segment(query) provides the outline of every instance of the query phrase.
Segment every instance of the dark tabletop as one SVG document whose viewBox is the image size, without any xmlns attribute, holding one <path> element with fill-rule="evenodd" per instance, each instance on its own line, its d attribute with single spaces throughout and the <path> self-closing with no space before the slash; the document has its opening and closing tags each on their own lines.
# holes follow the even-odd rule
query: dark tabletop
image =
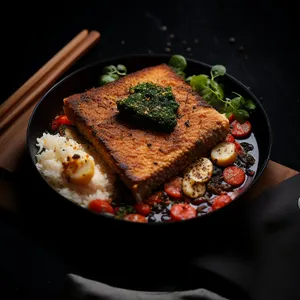
<svg viewBox="0 0 300 300">
<path fill-rule="evenodd" d="M 272 127 L 274 142 L 271 159 L 300 171 L 299 148 L 299 125 L 300 97 L 298 80 L 300 67 L 299 58 L 300 48 L 297 42 L 299 31 L 298 8 L 289 0 L 277 4 L 273 1 L 188 1 L 148 1 L 146 6 L 143 1 L 123 1 L 121 5 L 116 1 L 96 1 L 92 4 L 83 2 L 78 5 L 69 6 L 57 5 L 51 2 L 43 2 L 38 6 L 25 2 L 19 4 L 16 11 L 15 2 L 8 3 L 6 8 L 1 9 L 2 16 L 1 20 L 3 41 L 2 46 L 2 73 L 4 77 L 1 87 L 1 103 L 83 28 L 99 30 L 102 34 L 100 41 L 92 51 L 78 61 L 68 73 L 80 67 L 96 60 L 122 54 L 137 53 L 177 53 L 210 64 L 222 64 L 226 66 L 227 72 L 249 86 L 262 103 L 268 113 Z M 9 16 L 7 21 L 3 16 Z"/>
<path fill-rule="evenodd" d="M 299 76 L 300 65 L 299 60 L 300 47 L 298 43 L 299 35 L 299 8 L 291 1 L 256 1 L 221 0 L 201 1 L 156 1 L 121 1 L 99 1 L 91 3 L 82 0 L 79 5 L 66 6 L 48 1 L 33 4 L 26 2 L 7 1 L 1 9 L 1 64 L 2 78 L 0 104 L 9 96 L 79 32 L 85 28 L 102 32 L 100 42 L 85 56 L 78 61 L 67 73 L 96 60 L 118 55 L 136 53 L 176 53 L 210 64 L 222 64 L 226 66 L 228 73 L 240 80 L 253 91 L 267 111 L 272 127 L 274 143 L 272 150 L 271 159 L 300 171 L 299 148 L 299 122 L 298 117 L 300 109 Z M 260 299 L 273 299 L 276 293 L 279 300 L 283 299 L 279 293 L 281 276 L 287 278 L 282 289 L 286 293 L 297 288 L 298 281 L 289 279 L 299 277 L 299 263 L 288 258 L 298 257 L 298 252 L 292 255 L 291 251 L 299 248 L 298 211 L 291 187 L 287 187 L 291 201 L 277 201 L 283 205 L 290 204 L 293 214 L 284 214 L 284 208 L 279 211 L 257 208 L 269 214 L 261 214 L 263 233 L 270 232 L 269 238 L 251 224 L 249 231 L 252 237 L 260 239 L 266 243 L 257 243 L 261 250 L 259 258 L 266 263 L 261 265 L 260 272 L 255 283 L 267 284 L 272 292 L 272 298 L 265 297 L 266 288 L 262 290 Z M 60 209 L 58 213 L 54 204 L 51 209 L 43 204 L 43 213 L 39 213 L 38 201 L 21 201 L 25 207 L 23 216 L 28 225 L 27 229 L 45 245 L 61 254 L 76 260 L 76 250 L 72 256 L 68 250 L 79 244 L 77 232 L 67 231 L 75 224 L 82 230 L 76 214 L 70 214 L 64 230 L 59 226 L 65 222 L 65 210 Z M 11 246 L 0 248 L 4 253 L 0 267 L 7 261 L 7 270 L 17 270 L 18 279 L 28 286 L 28 282 L 34 282 L 44 288 L 44 274 L 39 270 L 49 271 L 49 265 L 60 270 L 55 261 L 46 257 L 47 267 L 41 264 L 39 247 L 34 246 L 34 250 L 24 247 L 25 234 L 14 240 L 12 237 L 17 235 L 13 228 L 6 226 L 6 214 L 0 217 L 0 226 Z M 119 280 L 124 286 L 131 280 L 131 276 L 127 278 L 128 282 L 121 275 L 116 279 L 113 270 L 105 279 L 112 284 Z M 212 241 L 221 241 L 223 245 L 230 245 L 236 239 L 235 232 L 227 231 L 233 240 L 226 240 L 227 234 L 220 240 L 213 235 Z M 0 291 L 2 283 L 10 293 L 9 277 L 0 272 Z M 272 204 L 276 195 L 281 199 L 285 197 L 276 191 L 260 203 Z M 244 255 L 253 241 L 245 239 L 246 243 L 238 244 L 239 250 Z M 241 227 L 235 226 L 235 220 L 231 225 L 238 230 L 238 238 L 247 237 Z M 213 281 L 205 275 L 207 288 L 217 287 Z M 198 275 L 193 268 L 186 273 L 196 281 Z M 169 278 L 176 284 L 186 276 L 184 272 L 181 277 L 175 276 Z M 24 184 L 17 188 L 19 193 L 32 187 Z M 136 286 L 144 284 L 142 275 L 137 282 L 130 282 Z M 28 253 L 36 258 L 33 262 L 24 258 Z M 266 265 L 279 265 L 278 273 Z M 21 173 L 18 178 L 21 184 L 26 175 Z M 11 260 L 7 259 L 9 251 L 14 264 L 10 267 Z M 83 243 L 78 249 L 78 253 L 87 246 Z M 82 239 L 88 241 L 90 236 L 81 235 Z M 108 271 L 110 267 L 109 258 L 105 264 Z M 282 216 L 277 224 L 276 218 L 281 212 Z M 81 256 L 83 265 L 85 266 L 85 256 Z M 54 270 L 55 278 L 58 278 L 58 270 Z M 31 277 L 26 272 L 31 268 L 32 272 Z M 218 234 L 221 238 L 226 228 Z M 271 233 L 278 232 L 283 238 Z M 40 200 L 39 195 L 35 195 L 35 200 Z M 13 219 L 8 222 L 13 224 L 17 221 Z M 286 246 L 280 248 L 279 241 Z M 174 253 L 180 253 L 176 247 Z M 226 289 L 232 292 L 230 286 Z M 287 272 L 288 268 L 294 272 Z M 257 215 L 257 210 L 252 214 Z"/>
</svg>

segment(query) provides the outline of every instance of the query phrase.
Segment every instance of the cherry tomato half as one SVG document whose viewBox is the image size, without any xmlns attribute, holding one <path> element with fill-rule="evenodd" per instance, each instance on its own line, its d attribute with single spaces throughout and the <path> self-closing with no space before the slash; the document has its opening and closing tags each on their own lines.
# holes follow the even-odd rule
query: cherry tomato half
<svg viewBox="0 0 300 300">
<path fill-rule="evenodd" d="M 52 122 L 51 128 L 53 132 L 54 131 L 58 130 L 59 127 L 64 124 L 67 125 L 72 125 L 71 121 L 70 121 L 66 115 L 60 115 L 56 117 Z"/>
<path fill-rule="evenodd" d="M 89 210 L 90 210 L 96 213 L 109 213 L 114 214 L 114 210 L 113 208 L 108 201 L 109 200 L 103 200 L 97 199 L 89 202 L 88 206 Z"/>
<path fill-rule="evenodd" d="M 125 216 L 124 219 L 125 220 L 134 222 L 147 223 L 147 219 L 143 216 L 139 214 L 129 214 Z"/>
<path fill-rule="evenodd" d="M 221 195 L 216 197 L 213 199 L 214 202 L 212 206 L 212 210 L 216 210 L 221 208 L 225 206 L 233 200 L 229 197 L 231 196 L 225 195 Z"/>
<path fill-rule="evenodd" d="M 168 195 L 169 196 L 173 198 L 180 199 L 181 199 L 183 195 L 182 192 L 182 178 L 178 176 L 172 179 L 168 182 L 164 184 L 164 190 Z"/>
<path fill-rule="evenodd" d="M 251 132 L 252 127 L 250 122 L 248 121 L 243 122 L 245 123 L 240 123 L 236 120 L 231 124 L 232 126 L 232 132 L 231 130 L 232 135 L 236 138 L 245 138 L 249 136 Z"/>
<path fill-rule="evenodd" d="M 139 203 L 138 203 L 134 205 L 134 207 L 138 214 L 142 215 L 143 216 L 148 216 L 150 214 L 151 210 L 151 208 L 149 204 Z"/>
<path fill-rule="evenodd" d="M 234 143 L 235 145 L 235 149 L 236 153 L 238 153 L 240 155 L 244 153 L 244 151 L 242 147 L 239 143 L 235 141 Z"/>
<path fill-rule="evenodd" d="M 232 123 L 235 119 L 235 118 L 234 114 L 232 114 L 228 117 L 229 123 Z"/>
<path fill-rule="evenodd" d="M 180 203 L 181 204 L 177 204 L 173 205 L 170 211 L 171 218 L 174 220 L 179 221 L 177 220 L 182 220 L 194 218 L 196 217 L 197 213 L 195 209 L 196 208 L 194 208 L 188 204 L 184 204 Z"/>
<path fill-rule="evenodd" d="M 157 192 L 151 195 L 145 200 L 143 201 L 146 203 L 150 205 L 151 206 L 155 203 L 161 203 L 162 201 L 162 192 L 160 191 L 158 192 Z"/>
<path fill-rule="evenodd" d="M 235 139 L 232 134 L 227 134 L 225 141 L 227 142 L 234 143 L 235 143 Z"/>
<path fill-rule="evenodd" d="M 235 187 L 239 186 L 244 182 L 245 178 L 245 172 L 240 168 L 236 166 L 232 166 L 225 168 L 223 172 L 224 180 L 227 183 Z"/>
</svg>

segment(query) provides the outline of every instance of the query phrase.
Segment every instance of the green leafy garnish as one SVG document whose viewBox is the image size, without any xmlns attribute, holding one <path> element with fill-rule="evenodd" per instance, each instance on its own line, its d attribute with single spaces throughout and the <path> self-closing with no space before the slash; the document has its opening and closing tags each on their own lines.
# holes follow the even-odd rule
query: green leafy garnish
<svg viewBox="0 0 300 300">
<path fill-rule="evenodd" d="M 211 69 L 210 74 L 210 78 L 208 75 L 204 74 L 190 76 L 186 78 L 186 82 L 190 84 L 194 90 L 198 92 L 202 97 L 205 101 L 226 115 L 229 118 L 232 114 L 239 122 L 243 122 L 249 118 L 250 114 L 256 107 L 254 103 L 250 99 L 246 99 L 242 96 L 235 92 L 231 93 L 235 96 L 231 99 L 227 97 L 226 99 L 225 96 L 223 85 L 216 81 L 215 78 L 226 75 L 226 68 L 221 65 L 214 65 Z"/>
<path fill-rule="evenodd" d="M 185 72 L 182 72 L 185 70 L 187 66 L 187 62 L 184 56 L 180 55 L 173 55 L 169 60 L 168 65 L 180 76 L 181 76 L 184 80 L 186 76 Z"/>
<path fill-rule="evenodd" d="M 113 74 L 117 73 L 117 68 L 113 65 L 108 65 L 110 66 L 105 66 L 102 70 L 102 74 Z"/>
<path fill-rule="evenodd" d="M 184 80 L 186 76 L 185 72 L 181 71 L 177 71 L 176 73 L 181 77 L 182 77 Z"/>
<path fill-rule="evenodd" d="M 134 207 L 130 205 L 126 205 L 124 206 L 120 206 L 116 212 L 115 217 L 119 219 L 123 219 L 125 216 L 129 214 L 136 213 L 136 211 Z"/>
<path fill-rule="evenodd" d="M 124 65 L 120 64 L 118 64 L 116 70 L 118 71 L 116 71 L 118 75 L 123 76 L 125 76 L 127 73 L 127 69 Z"/>
<path fill-rule="evenodd" d="M 109 65 L 104 67 L 102 70 L 102 74 L 99 79 L 99 85 L 103 85 L 114 81 L 118 79 L 122 76 L 125 76 L 127 73 L 127 69 L 124 65 L 120 64 L 116 65 L 118 66 L 113 65 Z"/>
<path fill-rule="evenodd" d="M 200 74 L 202 75 L 192 76 L 190 80 L 190 84 L 193 88 L 195 90 L 201 95 L 203 99 L 211 105 L 217 108 L 221 108 L 222 104 L 222 100 L 224 96 L 223 86 L 219 84 L 213 79 L 204 74 Z"/>
<path fill-rule="evenodd" d="M 177 71 L 184 71 L 186 69 L 187 65 L 187 63 L 185 57 L 181 55 L 173 55 L 170 59 L 168 65 L 173 68 Z"/>
<path fill-rule="evenodd" d="M 113 73 L 111 74 L 105 74 L 100 76 L 99 81 L 99 85 L 103 85 L 116 80 L 119 79 L 119 75 L 117 74 L 113 74 Z"/>
<path fill-rule="evenodd" d="M 225 75 L 226 71 L 226 68 L 222 65 L 214 65 L 211 69 L 211 78 L 213 79 L 219 77 L 217 76 L 221 76 Z"/>
<path fill-rule="evenodd" d="M 242 96 L 235 92 L 231 92 L 237 97 L 231 98 L 233 99 L 227 98 L 225 99 L 224 106 L 221 111 L 222 112 L 229 118 L 232 115 L 234 115 L 235 119 L 239 121 L 239 122 L 243 122 L 248 119 L 250 115 L 249 112 L 250 112 L 256 108 L 255 104 L 250 99 L 246 99 Z"/>
</svg>

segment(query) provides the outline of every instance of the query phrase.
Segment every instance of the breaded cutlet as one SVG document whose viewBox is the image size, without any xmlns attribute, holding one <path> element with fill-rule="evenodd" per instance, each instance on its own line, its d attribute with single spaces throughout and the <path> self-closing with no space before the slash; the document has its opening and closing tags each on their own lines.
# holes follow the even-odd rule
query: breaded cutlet
<svg viewBox="0 0 300 300">
<path fill-rule="evenodd" d="M 64 99 L 64 111 L 68 117 L 87 140 L 91 142 L 98 152 L 113 170 L 118 173 L 121 179 L 132 192 L 137 201 L 141 201 L 154 190 L 166 181 L 179 173 L 197 158 L 208 155 L 210 151 L 215 145 L 224 140 L 229 130 L 229 123 L 227 118 L 205 102 L 198 93 L 169 67 L 165 64 L 146 68 L 127 75 L 115 81 L 99 87 L 93 88 L 82 93 L 74 94 Z M 115 102 L 128 97 L 130 88 L 144 82 L 150 82 L 165 87 L 170 86 L 177 102 L 179 103 L 177 125 L 171 133 L 164 133 L 150 130 L 134 125 L 119 118 L 119 113 Z"/>
</svg>

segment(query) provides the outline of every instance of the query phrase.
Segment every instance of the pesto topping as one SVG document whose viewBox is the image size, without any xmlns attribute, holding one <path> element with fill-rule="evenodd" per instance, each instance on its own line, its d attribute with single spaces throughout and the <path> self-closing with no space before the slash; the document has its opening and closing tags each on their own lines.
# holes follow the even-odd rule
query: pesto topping
<svg viewBox="0 0 300 300">
<path fill-rule="evenodd" d="M 117 107 L 120 113 L 121 114 L 128 117 L 132 117 L 140 122 L 141 126 L 146 126 L 152 129 L 167 132 L 171 132 L 177 124 L 177 111 L 179 104 L 177 103 L 170 87 L 161 87 L 149 82 L 147 83 L 142 83 L 130 88 L 130 94 L 127 98 L 117 101 Z"/>
</svg>

